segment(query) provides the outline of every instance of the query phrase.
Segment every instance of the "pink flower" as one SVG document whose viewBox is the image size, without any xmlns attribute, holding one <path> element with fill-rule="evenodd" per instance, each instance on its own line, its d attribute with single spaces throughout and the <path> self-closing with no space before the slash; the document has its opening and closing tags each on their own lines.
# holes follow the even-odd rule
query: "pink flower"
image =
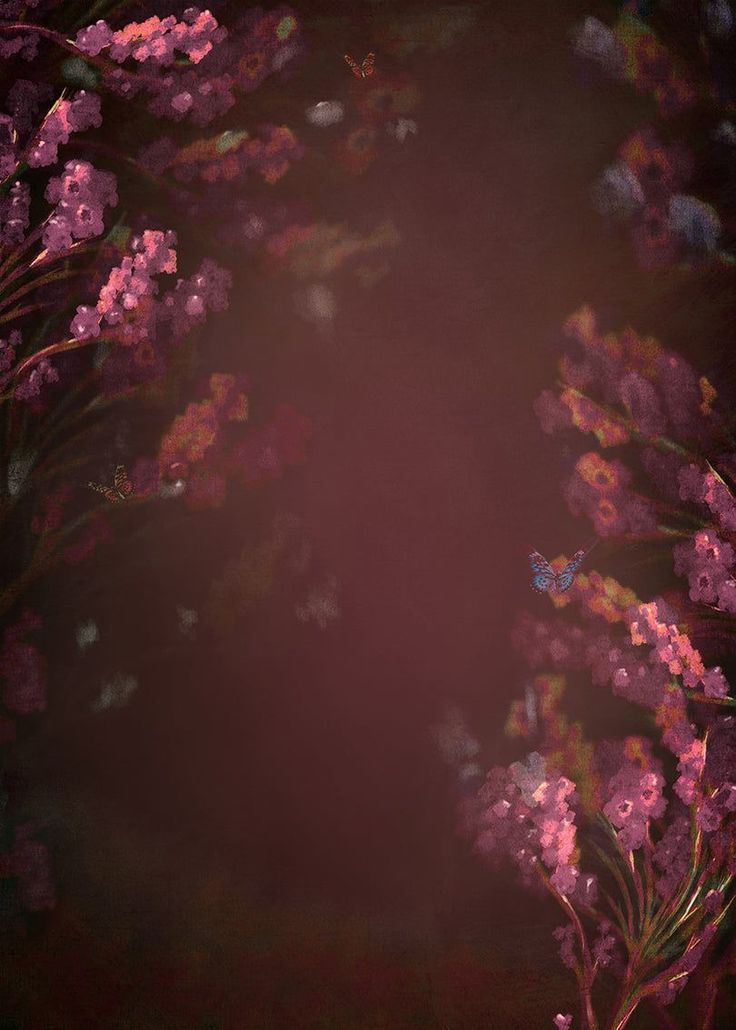
<svg viewBox="0 0 736 1030">
<path fill-rule="evenodd" d="M 70 248 L 74 240 L 88 239 L 100 235 L 104 228 L 103 213 L 106 206 L 116 207 L 118 201 L 115 176 L 111 173 L 98 171 L 87 161 L 71 161 L 66 163 L 63 176 L 50 179 L 45 194 L 46 200 L 57 205 L 47 221 L 43 233 L 43 245 L 54 254 Z"/>
<path fill-rule="evenodd" d="M 27 160 L 32 168 L 48 166 L 55 163 L 58 158 L 58 146 L 68 142 L 72 132 L 79 132 L 102 125 L 100 99 L 97 94 L 80 91 L 73 100 L 62 99 L 56 103 L 42 124 L 28 153 Z"/>
<path fill-rule="evenodd" d="M 609 799 L 602 810 L 614 826 L 620 831 L 618 835 L 623 846 L 628 850 L 640 848 L 645 839 L 650 818 L 659 818 L 664 812 L 666 805 L 661 793 L 665 778 L 659 772 L 651 770 L 644 771 L 636 764 L 628 762 L 609 780 L 608 789 Z"/>
<path fill-rule="evenodd" d="M 201 12 L 193 7 L 186 10 L 180 22 L 172 15 L 162 19 L 155 15 L 142 22 L 132 22 L 123 28 L 114 32 L 101 20 L 79 31 L 75 41 L 79 50 L 91 56 L 96 56 L 104 49 L 109 47 L 109 57 L 121 65 L 129 58 L 141 64 L 146 62 L 161 67 L 167 67 L 175 62 L 177 53 L 186 55 L 193 64 L 199 63 L 226 34 L 210 11 Z"/>
</svg>

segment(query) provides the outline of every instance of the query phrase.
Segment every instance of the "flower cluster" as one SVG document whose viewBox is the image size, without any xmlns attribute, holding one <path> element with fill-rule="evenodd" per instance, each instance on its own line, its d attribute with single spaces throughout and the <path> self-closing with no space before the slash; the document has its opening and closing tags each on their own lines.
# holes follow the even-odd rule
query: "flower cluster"
<svg viewBox="0 0 736 1030">
<path fill-rule="evenodd" d="M 36 135 L 27 148 L 26 159 L 31 168 L 51 166 L 57 162 L 59 145 L 68 143 L 72 133 L 83 132 L 91 128 L 98 128 L 102 124 L 101 103 L 98 94 L 81 91 L 72 100 L 60 99 L 51 109 L 41 124 Z"/>
<path fill-rule="evenodd" d="M 353 106 L 359 119 L 358 123 L 348 120 L 345 134 L 335 143 L 335 155 L 340 165 L 351 175 L 362 175 L 378 158 L 386 136 L 397 138 L 397 126 L 408 121 L 407 115 L 414 113 L 421 100 L 421 94 L 417 85 L 406 73 L 392 76 L 382 75 L 375 82 L 367 85 L 363 81 L 353 86 L 354 102 Z M 416 122 L 410 121 L 415 133 Z"/>
<path fill-rule="evenodd" d="M 719 667 L 706 670 L 699 651 L 694 648 L 687 635 L 679 630 L 676 625 L 669 622 L 669 618 L 673 613 L 661 610 L 666 607 L 661 601 L 640 605 L 634 612 L 636 618 L 631 618 L 629 624 L 632 642 L 636 645 L 650 644 L 658 661 L 666 666 L 671 674 L 681 676 L 686 687 L 693 690 L 701 687 L 708 697 L 725 698 L 728 693 L 728 684 Z M 664 613 L 664 621 L 659 620 Z"/>
<path fill-rule="evenodd" d="M 75 43 L 80 52 L 92 58 L 108 57 L 119 66 L 114 69 L 102 68 L 102 84 L 127 100 L 144 90 L 149 96 L 149 110 L 157 116 L 179 121 L 189 116 L 196 125 L 205 126 L 235 105 L 237 91 L 250 92 L 258 87 L 268 75 L 282 71 L 302 52 L 299 21 L 289 8 L 282 7 L 268 14 L 257 8 L 248 11 L 228 33 L 210 11 L 190 7 L 179 20 L 173 15 L 160 19 L 157 15 L 114 32 L 104 20 L 78 31 Z M 133 71 L 124 66 L 132 62 L 140 70 Z"/>
<path fill-rule="evenodd" d="M 248 403 L 235 377 L 222 374 L 210 376 L 209 384 L 210 396 L 199 402 L 191 403 L 183 414 L 178 416 L 163 437 L 158 457 L 159 477 L 163 480 L 177 478 L 186 483 L 186 502 L 192 508 L 217 507 L 225 501 L 228 480 L 234 478 L 249 488 L 282 476 L 287 468 L 304 460 L 305 445 L 311 434 L 311 423 L 288 405 L 280 405 L 269 423 L 235 438 L 232 433 L 232 423 L 245 423 L 248 418 Z"/>
<path fill-rule="evenodd" d="M 644 268 L 664 268 L 680 262 L 684 266 L 709 262 L 729 263 L 729 258 L 719 250 L 724 221 L 710 202 L 681 191 L 693 171 L 691 152 L 704 153 L 701 138 L 686 149 L 682 144 L 661 144 L 651 126 L 635 132 L 619 151 L 619 159 L 604 170 L 594 190 L 600 211 L 619 218 L 628 228 L 639 264 Z M 670 47 L 647 26 L 641 13 L 624 12 L 612 28 L 589 16 L 572 34 L 577 55 L 599 66 L 608 75 L 632 83 L 637 91 L 653 95 L 660 115 L 666 119 L 686 112 L 700 100 L 722 106 L 724 115 L 730 113 L 733 96 L 733 77 L 722 73 L 732 58 L 722 50 L 729 33 L 712 13 L 717 8 L 729 10 L 727 4 L 711 3 L 699 21 L 688 20 L 687 5 L 672 5 L 658 22 L 674 44 Z M 682 60 L 684 39 L 686 50 L 698 41 L 690 66 L 695 72 L 685 72 Z M 729 123 L 724 121 L 715 136 L 729 146 Z M 671 56 L 678 50 L 680 58 Z"/>
<path fill-rule="evenodd" d="M 494 858 L 501 851 L 513 859 L 526 877 L 530 877 L 539 863 L 551 871 L 550 883 L 565 896 L 574 891 L 579 874 L 575 844 L 576 829 L 574 812 L 569 802 L 576 786 L 565 777 L 547 770 L 545 760 L 537 751 L 528 756 L 526 764 L 519 762 L 512 764 L 508 770 L 497 768 L 491 771 L 478 793 L 479 804 L 476 849 L 481 854 Z"/>
<path fill-rule="evenodd" d="M 286 126 L 263 125 L 257 130 L 262 139 L 245 131 L 227 131 L 179 149 L 170 137 L 164 137 L 145 147 L 139 154 L 140 163 L 159 175 L 170 169 L 174 177 L 181 182 L 199 180 L 208 183 L 241 181 L 249 172 L 256 172 L 265 182 L 272 184 L 281 179 L 293 163 L 304 155 L 305 149 L 298 141 L 293 131 Z"/>
<path fill-rule="evenodd" d="M 147 317 L 141 320 L 139 309 L 144 308 L 144 299 L 155 295 L 159 288 L 153 276 L 166 273 L 173 274 L 176 270 L 176 234 L 170 231 L 166 232 L 145 230 L 140 237 L 132 241 L 133 255 L 124 257 L 120 265 L 112 269 L 105 284 L 101 287 L 96 307 L 80 305 L 70 327 L 71 335 L 79 341 L 99 336 L 103 323 L 110 327 L 124 325 L 126 342 L 130 342 L 134 327 L 138 336 L 145 337 L 149 336 L 150 305 L 145 307 Z"/>
<path fill-rule="evenodd" d="M 292 129 L 275 121 L 249 131 L 224 126 L 214 137 L 173 141 L 154 129 L 151 147 L 150 118 L 140 119 L 141 133 L 134 141 L 140 160 L 122 150 L 116 134 L 96 134 L 121 97 L 130 109 L 139 102 L 153 115 L 205 125 L 231 108 L 239 93 L 250 93 L 269 75 L 286 75 L 303 50 L 299 20 L 288 7 L 249 10 L 227 31 L 211 11 L 192 7 L 121 23 L 114 5 L 105 5 L 105 19 L 80 29 L 69 9 L 33 1 L 0 0 L 0 56 L 31 61 L 23 78 L 9 84 L 0 115 L 0 306 L 6 327 L 0 342 L 0 383 L 6 456 L 0 509 L 5 541 L 22 541 L 22 547 L 7 547 L 0 610 L 0 748 L 13 745 L 18 718 L 44 712 L 47 702 L 47 661 L 37 641 L 43 621 L 28 609 L 27 590 L 51 571 L 89 561 L 101 544 L 115 538 L 117 520 L 150 504 L 181 496 L 191 509 L 221 506 L 232 479 L 250 488 L 278 478 L 304 458 L 312 423 L 288 404 L 276 404 L 272 415 L 250 426 L 243 376 L 207 372 L 207 397 L 185 403 L 198 360 L 193 331 L 228 306 L 233 275 L 205 253 L 181 254 L 176 230 L 188 219 L 204 227 L 203 245 L 219 247 L 235 235 L 261 245 L 291 222 L 298 206 L 280 201 L 276 184 L 305 151 Z M 20 906 L 39 912 L 55 904 L 49 848 L 13 811 L 7 820 L 0 874 L 14 880 Z M 93 711 L 120 706 L 138 679 L 107 675 Z M 117 411 L 137 391 L 136 404 L 158 407 L 158 418 L 137 420 L 135 439 L 125 438 Z M 152 188 L 166 192 L 164 225 L 140 209 L 137 177 L 143 173 Z M 267 184 L 268 202 L 242 193 L 243 182 L 257 177 Z M 170 428 L 150 439 L 153 424 Z"/>
<path fill-rule="evenodd" d="M 50 254 L 59 254 L 70 249 L 74 241 L 90 239 L 101 235 L 104 229 L 103 215 L 106 207 L 115 207 L 118 202 L 116 178 L 112 173 L 100 171 L 86 161 L 75 160 L 65 163 L 63 175 L 49 179 L 45 194 L 46 201 L 56 206 L 46 221 L 42 237 L 44 246 Z"/>
<path fill-rule="evenodd" d="M 81 52 L 93 57 L 105 50 L 113 61 L 121 64 L 130 59 L 140 64 L 147 63 L 159 67 L 167 67 L 173 64 L 178 54 L 186 56 L 193 64 L 197 64 L 211 51 L 214 44 L 224 38 L 226 32 L 209 11 L 201 12 L 195 6 L 185 10 L 181 22 L 174 15 L 161 19 L 155 15 L 140 23 L 132 22 L 120 30 L 113 31 L 104 20 L 99 20 L 93 25 L 80 30 L 74 42 Z"/>
<path fill-rule="evenodd" d="M 693 496 L 693 471 L 685 473 L 688 446 L 712 447 L 722 432 L 722 418 L 713 406 L 716 394 L 706 377 L 699 377 L 689 364 L 651 338 L 643 338 L 630 329 L 618 334 L 603 334 L 591 309 L 584 306 L 567 321 L 564 333 L 583 349 L 582 361 L 565 354 L 560 362 L 560 392 L 544 391 L 534 405 L 543 428 L 549 434 L 573 428 L 593 434 L 604 449 L 634 443 L 642 445 L 641 465 L 660 493 L 670 502 L 679 498 L 677 487 L 681 475 L 687 476 L 681 489 Z M 661 534 L 662 503 L 634 489 L 634 475 L 619 458 L 605 459 L 595 451 L 582 454 L 564 492 L 572 513 L 588 515 L 600 536 L 653 536 Z M 701 499 L 710 498 L 711 508 L 727 519 L 730 499 L 724 485 L 709 477 L 703 481 Z"/>
</svg>

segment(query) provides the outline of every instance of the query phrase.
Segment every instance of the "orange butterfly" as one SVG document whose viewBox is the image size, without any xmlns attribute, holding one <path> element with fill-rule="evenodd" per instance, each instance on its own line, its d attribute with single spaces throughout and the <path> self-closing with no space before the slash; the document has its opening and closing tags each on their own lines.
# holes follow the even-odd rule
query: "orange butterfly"
<svg viewBox="0 0 736 1030">
<path fill-rule="evenodd" d="M 374 73 L 375 53 L 371 52 L 364 59 L 360 65 L 348 54 L 344 54 L 344 60 L 348 63 L 355 77 L 366 78 Z"/>
<path fill-rule="evenodd" d="M 134 491 L 133 485 L 129 479 L 124 465 L 118 465 L 115 470 L 113 483 L 112 487 L 89 481 L 88 486 L 92 489 L 104 495 L 107 500 L 111 502 L 118 502 L 127 499 Z"/>
</svg>

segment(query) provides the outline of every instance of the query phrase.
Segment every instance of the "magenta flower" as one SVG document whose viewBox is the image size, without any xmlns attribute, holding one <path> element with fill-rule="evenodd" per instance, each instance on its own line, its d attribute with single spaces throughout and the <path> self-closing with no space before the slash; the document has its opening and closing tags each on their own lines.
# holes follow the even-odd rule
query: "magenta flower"
<svg viewBox="0 0 736 1030">
<path fill-rule="evenodd" d="M 685 814 L 674 816 L 654 848 L 653 855 L 653 862 L 661 874 L 656 883 L 657 890 L 663 898 L 672 896 L 688 871 L 691 847 L 691 834 L 690 821 Z"/>
<path fill-rule="evenodd" d="M 534 751 L 525 763 L 513 763 L 508 770 L 493 769 L 478 794 L 481 807 L 479 815 L 476 850 L 491 857 L 500 850 L 513 859 L 524 875 L 529 875 L 539 861 L 551 870 L 550 883 L 562 894 L 568 895 L 574 892 L 579 873 L 574 861 L 576 832 L 573 812 L 568 801 L 574 791 L 574 784 L 565 777 L 548 773 L 543 757 Z"/>
<path fill-rule="evenodd" d="M 182 21 L 178 21 L 174 15 L 162 19 L 155 15 L 140 23 L 133 22 L 114 33 L 102 19 L 79 31 L 75 41 L 81 51 L 95 57 L 109 46 L 109 57 L 120 65 L 130 58 L 140 64 L 147 63 L 161 67 L 167 67 L 173 64 L 179 54 L 185 55 L 194 64 L 198 64 L 226 34 L 209 11 L 202 12 L 193 7 L 184 12 Z"/>
<path fill-rule="evenodd" d="M 72 132 L 83 132 L 90 128 L 98 128 L 102 123 L 100 99 L 97 94 L 80 91 L 73 100 L 62 99 L 56 103 L 41 125 L 27 155 L 27 162 L 32 167 L 44 167 L 54 164 L 58 158 L 59 145 L 68 143 Z"/>
<path fill-rule="evenodd" d="M 71 161 L 66 163 L 63 176 L 50 179 L 45 194 L 46 200 L 57 205 L 47 220 L 43 235 L 44 246 L 52 253 L 61 252 L 70 248 L 74 240 L 88 239 L 101 235 L 104 229 L 103 213 L 106 206 L 116 207 L 118 201 L 115 176 L 111 173 L 98 171 L 87 161 Z"/>
<path fill-rule="evenodd" d="M 23 242 L 29 225 L 30 191 L 28 184 L 17 181 L 13 185 L 7 195 L 0 198 L 0 246 L 13 246 Z"/>
<path fill-rule="evenodd" d="M 46 359 L 42 359 L 21 379 L 15 388 L 14 395 L 17 400 L 24 401 L 31 401 L 39 398 L 43 386 L 48 383 L 55 383 L 59 381 L 59 376 L 54 368 Z"/>
<path fill-rule="evenodd" d="M 618 837 L 626 850 L 634 850 L 641 847 L 646 837 L 650 819 L 660 817 L 664 813 L 666 802 L 661 793 L 665 778 L 659 772 L 651 770 L 644 771 L 638 766 L 632 763 L 627 763 L 608 781 L 607 790 L 609 799 L 602 810 L 610 821 L 619 831 Z"/>
</svg>

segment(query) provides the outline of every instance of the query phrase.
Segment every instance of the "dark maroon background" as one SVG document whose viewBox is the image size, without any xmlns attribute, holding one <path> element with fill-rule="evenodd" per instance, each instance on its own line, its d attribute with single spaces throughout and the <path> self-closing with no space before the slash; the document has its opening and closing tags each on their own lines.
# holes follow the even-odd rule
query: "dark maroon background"
<svg viewBox="0 0 736 1030">
<path fill-rule="evenodd" d="M 453 787 L 428 734 L 448 703 L 458 703 L 485 744 L 488 765 L 502 759 L 501 732 L 509 702 L 521 689 L 524 671 L 507 638 L 519 607 L 546 608 L 529 592 L 525 556 L 530 543 L 547 553 L 569 552 L 589 539 L 591 529 L 568 516 L 558 490 L 571 458 L 541 432 L 532 411 L 533 398 L 554 379 L 562 321 L 583 302 L 593 303 L 614 328 L 632 324 L 708 364 L 713 320 L 703 286 L 672 272 L 653 277 L 637 269 L 627 242 L 608 230 L 589 202 L 590 185 L 626 136 L 654 111 L 624 85 L 587 85 L 570 53 L 568 31 L 584 13 L 610 13 L 611 5 L 550 0 L 502 0 L 477 8 L 477 26 L 451 50 L 408 62 L 425 95 L 417 116 L 420 134 L 336 195 L 322 197 L 313 173 L 311 202 L 366 230 L 391 216 L 405 240 L 391 256 L 391 274 L 372 291 L 343 292 L 334 342 L 327 342 L 291 312 L 286 284 L 241 282 L 232 311 L 213 329 L 224 367 L 250 370 L 257 404 L 287 400 L 315 420 L 309 460 L 264 499 L 241 498 L 226 514 L 234 552 L 254 504 L 301 513 L 320 562 L 342 582 L 342 621 L 326 632 L 298 622 L 276 595 L 223 648 L 201 646 L 181 659 L 147 650 L 139 628 L 173 603 L 187 572 L 220 547 L 206 518 L 195 547 L 166 554 L 153 547 L 144 555 L 161 574 L 120 618 L 121 654 L 140 657 L 141 687 L 128 710 L 69 732 L 47 750 L 45 770 L 68 829 L 60 832 L 61 915 L 84 924 L 85 946 L 63 1005 L 32 1026 L 153 1026 L 143 1002 L 129 1023 L 105 1022 L 95 1009 L 123 983 L 128 1008 L 137 989 L 105 951 L 123 924 L 133 941 L 126 961 L 144 965 L 174 945 L 185 921 L 189 887 L 218 874 L 259 913 L 262 928 L 310 905 L 327 927 L 357 922 L 399 968 L 409 954 L 484 956 L 480 977 L 465 989 L 483 998 L 485 1016 L 429 1013 L 406 1023 L 391 1000 L 360 1005 L 375 1021 L 341 1023 L 329 974 L 294 974 L 297 984 L 318 982 L 325 1022 L 278 1015 L 292 966 L 286 957 L 268 1022 L 227 1022 L 228 975 L 210 977 L 212 1023 L 191 1026 L 548 1026 L 559 1007 L 575 1011 L 574 991 L 548 937 L 558 915 L 516 887 L 512 871 L 487 872 L 454 839 Z M 341 53 L 371 47 L 370 11 L 410 4 L 299 4 L 318 54 L 287 88 L 294 106 L 346 93 Z M 258 931 L 246 944 L 214 927 L 211 938 L 225 955 L 257 949 Z M 298 953 L 302 931 L 297 917 L 282 954 Z M 37 993 L 32 949 L 23 976 Z"/>
</svg>

